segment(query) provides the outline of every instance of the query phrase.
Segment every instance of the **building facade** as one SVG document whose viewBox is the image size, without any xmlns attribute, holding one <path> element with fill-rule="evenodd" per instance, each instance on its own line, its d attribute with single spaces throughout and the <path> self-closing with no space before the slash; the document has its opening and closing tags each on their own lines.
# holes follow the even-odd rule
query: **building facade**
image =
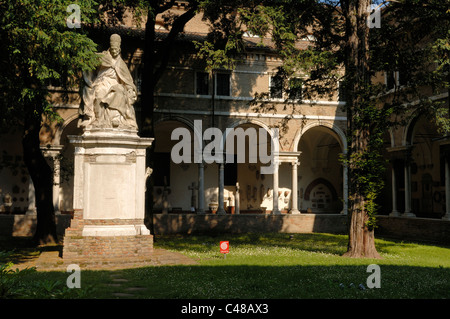
<svg viewBox="0 0 450 319">
<path fill-rule="evenodd" d="M 183 213 L 282 214 L 346 214 L 348 195 L 347 169 L 339 159 L 347 150 L 345 99 L 339 92 L 339 87 L 330 88 L 331 96 L 306 99 L 299 90 L 293 95 L 284 91 L 277 81 L 277 69 L 282 62 L 269 45 L 258 46 L 259 39 L 249 35 L 243 39 L 248 43 L 246 53 L 240 56 L 234 69 L 205 72 L 205 62 L 196 57 L 191 40 L 204 38 L 209 28 L 198 15 L 188 24 L 154 93 L 155 140 L 153 176 L 155 185 L 153 192 L 155 212 Z M 388 160 L 380 214 L 395 216 L 448 219 L 450 215 L 450 181 L 447 154 L 448 140 L 439 135 L 437 128 L 418 113 L 408 124 L 391 130 L 385 134 L 385 156 Z M 68 136 L 83 134 L 78 126 L 80 97 L 77 91 L 69 92 L 69 101 L 62 101 L 60 88 L 51 86 L 53 105 L 63 119 L 63 123 L 51 123 L 42 128 L 42 149 L 54 171 L 54 206 L 58 214 L 73 211 L 73 169 L 74 147 L 68 141 Z M 1 209 L 3 213 L 34 213 L 34 190 L 22 161 L 20 135 L 16 132 L 9 132 L 1 137 L 2 167 L 0 171 Z M 208 128 L 216 128 L 221 131 L 259 132 L 256 139 L 246 138 L 245 161 L 238 161 L 240 148 L 230 154 L 235 160 L 222 163 L 195 160 L 195 140 L 202 140 L 202 153 L 209 142 L 205 134 Z M 127 28 L 122 28 L 122 54 L 135 78 L 136 85 L 140 90 L 142 54 L 139 29 L 127 37 Z M 279 128 L 275 157 L 277 168 L 273 174 L 262 174 L 262 169 L 266 164 L 252 157 L 249 150 L 252 143 L 269 151 L 275 151 L 268 143 L 274 140 L 273 128 Z M 189 161 L 174 163 L 172 152 L 181 139 L 172 133 L 181 128 L 190 134 L 192 148 Z M 156 30 L 163 36 L 165 31 L 162 16 Z M 254 103 L 255 94 L 268 93 L 264 100 Z M 392 85 L 388 76 L 380 75 L 377 80 Z M 432 99 L 447 99 L 449 93 L 445 93 Z M 301 73 L 291 83 L 301 83 Z M 308 38 L 298 45 L 307 45 L 312 40 Z M 139 108 L 139 104 L 136 111 L 139 118 Z"/>
</svg>

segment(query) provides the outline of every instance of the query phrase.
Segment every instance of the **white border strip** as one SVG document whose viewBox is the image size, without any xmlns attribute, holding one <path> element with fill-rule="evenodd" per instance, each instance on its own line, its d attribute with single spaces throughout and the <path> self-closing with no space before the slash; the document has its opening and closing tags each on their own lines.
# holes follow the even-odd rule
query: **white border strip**
<svg viewBox="0 0 450 319">
<path fill-rule="evenodd" d="M 344 106 L 347 103 L 340 101 L 333 101 L 313 100 L 289 101 L 291 100 L 286 101 L 285 99 L 262 99 L 261 102 L 287 103 L 305 104 L 312 105 Z M 212 95 L 183 94 L 173 93 L 157 93 L 153 96 L 158 97 L 185 98 L 196 99 L 208 99 L 208 100 L 212 99 Z M 247 97 L 219 96 L 216 96 L 215 99 L 217 100 L 221 99 L 226 100 L 251 101 L 255 99 L 251 96 Z"/>
<path fill-rule="evenodd" d="M 266 114 L 250 112 L 246 113 L 242 112 L 218 111 L 213 112 L 215 115 L 224 116 L 246 117 L 265 118 L 275 118 L 282 119 L 286 118 L 295 119 L 325 120 L 342 121 L 346 121 L 348 117 L 344 116 L 329 116 L 317 115 L 281 114 L 272 114 L 264 113 Z M 213 113 L 210 111 L 182 110 L 156 109 L 153 111 L 157 113 L 176 114 L 203 115 L 210 115 Z"/>
</svg>

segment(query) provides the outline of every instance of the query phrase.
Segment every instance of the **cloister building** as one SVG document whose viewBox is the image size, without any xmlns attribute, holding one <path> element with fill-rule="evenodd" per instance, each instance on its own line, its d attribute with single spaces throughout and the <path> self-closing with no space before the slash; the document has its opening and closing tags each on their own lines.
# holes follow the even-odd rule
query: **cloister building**
<svg viewBox="0 0 450 319">
<path fill-rule="evenodd" d="M 291 97 L 277 84 L 277 68 L 282 62 L 270 45 L 258 46 L 259 39 L 249 35 L 244 39 L 247 46 L 234 69 L 205 72 L 205 62 L 195 56 L 192 41 L 205 37 L 208 29 L 201 17 L 195 17 L 186 27 L 154 94 L 155 140 L 153 178 L 154 211 L 174 213 L 281 214 L 347 214 L 348 187 L 347 169 L 339 159 L 347 150 L 345 99 L 336 85 L 329 98 L 306 99 L 300 92 Z M 385 177 L 385 186 L 380 201 L 380 214 L 416 218 L 450 219 L 450 182 L 447 151 L 450 140 L 440 135 L 436 126 L 418 113 L 406 124 L 385 133 L 385 157 L 388 161 Z M 262 174 L 261 169 L 265 164 L 250 159 L 247 151 L 245 163 L 195 163 L 193 151 L 191 163 L 174 163 L 170 153 L 179 140 L 172 139 L 172 132 L 178 128 L 185 128 L 191 133 L 192 141 L 202 135 L 207 128 L 215 127 L 224 132 L 228 129 L 264 129 L 267 134 L 266 142 L 273 139 L 271 128 L 282 126 L 279 137 L 278 170 L 273 174 Z M 55 107 L 63 119 L 62 123 L 43 126 L 41 139 L 42 149 L 54 172 L 54 207 L 58 215 L 73 211 L 73 169 L 74 147 L 69 143 L 68 136 L 83 134 L 78 126 L 80 97 L 77 89 L 68 94 L 72 97 L 68 103 L 60 99 L 61 88 L 49 85 Z M 0 171 L 0 213 L 34 213 L 34 189 L 22 160 L 21 134 L 15 130 L 2 135 L 0 149 L 2 167 Z M 135 79 L 136 87 L 140 90 L 142 67 L 141 30 L 122 28 L 113 31 L 122 35 L 122 57 L 127 63 Z M 263 103 L 271 105 L 270 111 L 259 103 L 251 103 L 257 93 L 270 93 Z M 390 85 L 400 85 L 399 81 L 392 83 L 384 73 L 375 79 Z M 448 100 L 448 92 L 431 98 Z M 165 32 L 162 21 L 157 30 L 163 37 Z M 306 46 L 313 39 L 305 38 L 298 44 Z M 107 41 L 98 44 L 101 50 L 106 49 Z M 137 104 L 136 113 L 139 118 L 142 105 Z M 200 132 L 196 123 L 202 123 Z M 259 134 L 257 144 L 261 146 Z"/>
</svg>

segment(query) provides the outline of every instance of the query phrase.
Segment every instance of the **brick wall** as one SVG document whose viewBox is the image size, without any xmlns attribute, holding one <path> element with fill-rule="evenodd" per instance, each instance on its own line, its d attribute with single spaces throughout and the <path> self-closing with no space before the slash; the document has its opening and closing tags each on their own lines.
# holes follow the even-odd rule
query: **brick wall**
<svg viewBox="0 0 450 319">
<path fill-rule="evenodd" d="M 414 241 L 426 241 L 446 244 L 450 244 L 450 221 L 438 219 L 414 218 L 391 217 L 385 216 L 377 216 L 377 223 L 378 227 L 375 231 L 375 237 L 376 235 L 398 239 Z"/>
<path fill-rule="evenodd" d="M 117 225 L 129 223 L 139 223 L 142 221 L 128 220 L 84 220 L 82 210 L 75 210 L 73 218 L 70 225 L 65 232 L 62 257 L 66 260 L 74 261 L 92 258 L 98 259 L 105 258 L 144 258 L 150 256 L 153 251 L 153 235 L 124 236 L 82 236 L 82 230 L 84 225 L 93 225 L 97 224 L 106 225 Z"/>
<path fill-rule="evenodd" d="M 295 233 L 310 232 L 347 233 L 347 216 L 339 215 L 316 215 L 312 214 L 292 215 L 251 215 L 247 214 L 237 215 L 231 215 L 161 214 L 155 214 L 153 220 L 154 234 L 166 234 L 183 233 L 187 234 L 202 233 L 229 232 L 239 233 L 250 232 L 278 232 Z M 378 227 L 375 232 L 375 236 L 415 241 L 426 241 L 450 244 L 450 222 L 438 219 L 410 218 L 378 216 Z M 36 223 L 36 216 L 30 215 L 0 215 L 0 236 L 32 236 Z M 81 237 L 81 232 L 76 230 L 81 226 L 75 224 L 85 222 L 75 213 L 72 221 L 70 215 L 57 215 L 57 226 L 58 234 L 75 237 Z M 135 237 L 130 241 L 145 251 L 148 243 Z M 102 239 L 98 239 L 98 246 L 107 245 L 102 243 Z"/>
<path fill-rule="evenodd" d="M 36 215 L 14 214 L 10 215 L 6 215 L 0 214 L 0 236 L 27 237 L 33 236 L 36 226 Z M 71 215 L 56 215 L 57 233 L 59 235 L 63 235 L 66 228 L 70 225 L 71 219 Z"/>
<path fill-rule="evenodd" d="M 154 234 L 164 234 L 185 233 L 189 234 L 202 233 L 235 233 L 258 232 L 311 233 L 312 232 L 335 233 L 346 233 L 347 229 L 347 216 L 338 214 L 312 214 L 290 215 L 284 214 L 280 215 L 260 214 L 219 215 L 213 214 L 200 215 L 194 214 L 155 214 L 153 219 L 154 221 Z"/>
</svg>

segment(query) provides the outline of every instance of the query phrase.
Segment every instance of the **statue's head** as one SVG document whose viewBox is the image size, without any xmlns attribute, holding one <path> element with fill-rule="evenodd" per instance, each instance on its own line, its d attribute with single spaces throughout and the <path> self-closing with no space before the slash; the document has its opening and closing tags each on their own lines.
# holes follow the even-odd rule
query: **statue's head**
<svg viewBox="0 0 450 319">
<path fill-rule="evenodd" d="M 121 47 L 121 37 L 117 34 L 113 34 L 110 38 L 110 51 L 111 55 L 115 58 L 120 54 L 121 50 L 120 45 Z"/>
</svg>

